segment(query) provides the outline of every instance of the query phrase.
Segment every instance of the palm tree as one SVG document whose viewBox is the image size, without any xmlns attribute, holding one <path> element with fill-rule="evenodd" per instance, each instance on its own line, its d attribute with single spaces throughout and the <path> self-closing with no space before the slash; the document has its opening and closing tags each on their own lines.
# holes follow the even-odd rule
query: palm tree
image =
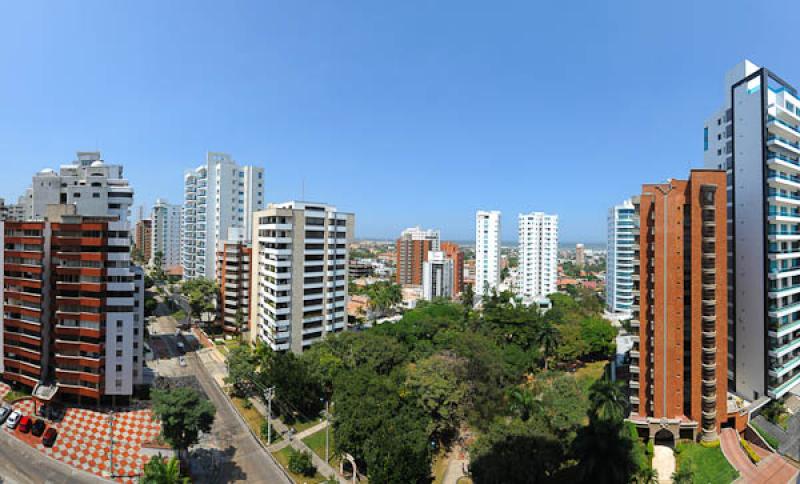
<svg viewBox="0 0 800 484">
<path fill-rule="evenodd" d="M 619 382 L 613 382 L 606 378 L 604 378 L 595 382 L 590 389 L 590 396 L 591 408 L 590 413 L 592 418 L 606 423 L 616 424 L 624 420 L 626 407 L 624 394 Z"/>
<path fill-rule="evenodd" d="M 190 482 L 188 477 L 180 477 L 180 467 L 178 459 L 173 457 L 167 461 L 159 454 L 158 456 L 153 456 L 150 461 L 145 464 L 144 469 L 144 475 L 141 481 L 144 484 L 186 484 Z"/>
<path fill-rule="evenodd" d="M 552 357 L 560 341 L 560 333 L 558 329 L 548 322 L 543 322 L 536 336 L 536 340 L 542 349 L 544 356 L 545 370 L 548 370 L 548 361 L 550 357 Z"/>
<path fill-rule="evenodd" d="M 647 467 L 640 470 L 638 474 L 636 482 L 639 484 L 658 484 L 658 472 L 651 467 Z"/>
<path fill-rule="evenodd" d="M 535 398 L 534 394 L 528 389 L 518 387 L 514 387 L 509 390 L 507 394 L 509 401 L 509 409 L 520 417 L 524 421 L 528 421 L 533 413 L 537 411 L 541 406 L 541 402 Z"/>
</svg>

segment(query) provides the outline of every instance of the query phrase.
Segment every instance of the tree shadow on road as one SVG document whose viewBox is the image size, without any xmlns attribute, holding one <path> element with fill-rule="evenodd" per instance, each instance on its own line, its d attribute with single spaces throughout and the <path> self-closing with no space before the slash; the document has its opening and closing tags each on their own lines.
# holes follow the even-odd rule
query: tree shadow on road
<svg viewBox="0 0 800 484">
<path fill-rule="evenodd" d="M 236 449 L 232 445 L 225 449 L 207 448 L 196 449 L 191 452 L 191 472 L 194 483 L 209 483 L 232 482 L 238 481 L 243 482 L 247 482 L 247 475 L 238 465 L 233 459 Z"/>
</svg>

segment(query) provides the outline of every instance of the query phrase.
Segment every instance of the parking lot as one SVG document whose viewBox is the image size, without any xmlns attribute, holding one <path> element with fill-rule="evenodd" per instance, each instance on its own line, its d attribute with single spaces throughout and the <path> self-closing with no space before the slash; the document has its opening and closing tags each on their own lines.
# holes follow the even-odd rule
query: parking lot
<svg viewBox="0 0 800 484">
<path fill-rule="evenodd" d="M 49 427 L 57 428 L 58 436 L 52 448 L 45 447 L 39 437 L 2 425 L 2 431 L 16 438 L 50 457 L 78 469 L 106 478 L 110 477 L 122 482 L 127 482 L 141 474 L 144 465 L 148 459 L 140 455 L 142 444 L 156 439 L 160 431 L 160 424 L 152 419 L 152 413 L 148 410 L 136 410 L 108 413 L 78 408 L 66 408 L 61 417 L 56 422 L 47 422 Z M 19 410 L 26 416 L 34 416 L 34 402 L 27 398 L 14 405 L 14 409 Z M 11 388 L 0 382 L 0 398 L 4 396 Z"/>
</svg>

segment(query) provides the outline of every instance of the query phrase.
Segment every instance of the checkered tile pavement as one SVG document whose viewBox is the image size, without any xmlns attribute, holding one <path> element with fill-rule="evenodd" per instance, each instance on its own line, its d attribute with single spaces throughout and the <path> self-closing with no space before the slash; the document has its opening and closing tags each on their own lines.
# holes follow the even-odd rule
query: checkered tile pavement
<svg viewBox="0 0 800 484">
<path fill-rule="evenodd" d="M 2 430 L 15 436 L 46 455 L 79 469 L 106 478 L 113 476 L 118 482 L 130 482 L 141 473 L 148 458 L 140 455 L 142 444 L 156 439 L 160 432 L 160 423 L 154 421 L 150 410 L 138 410 L 113 413 L 113 440 L 112 437 L 112 423 L 108 414 L 80 408 L 68 408 L 62 420 L 51 424 L 59 432 L 55 445 L 51 448 L 44 447 L 39 438 L 10 429 L 3 425 Z M 13 406 L 29 416 L 34 415 L 34 401 L 24 399 Z M 0 383 L 0 399 L 9 391 L 7 385 Z M 111 462 L 110 449 L 113 449 L 113 474 L 111 470 Z"/>
</svg>

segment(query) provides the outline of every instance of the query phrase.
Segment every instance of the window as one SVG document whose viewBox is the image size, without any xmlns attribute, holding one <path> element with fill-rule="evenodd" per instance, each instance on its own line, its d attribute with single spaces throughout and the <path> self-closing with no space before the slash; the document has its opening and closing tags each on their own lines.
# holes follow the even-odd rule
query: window
<svg viewBox="0 0 800 484">
<path fill-rule="evenodd" d="M 100 198 L 100 194 L 98 193 L 92 193 L 92 197 L 95 198 Z"/>
<path fill-rule="evenodd" d="M 116 350 L 116 357 L 122 357 L 123 355 L 123 351 L 121 350 Z"/>
<path fill-rule="evenodd" d="M 123 340 L 123 339 L 122 335 L 117 335 L 116 338 L 116 342 L 122 342 Z"/>
<path fill-rule="evenodd" d="M 122 370 L 122 366 L 121 364 L 117 364 L 116 367 L 116 372 L 121 372 Z"/>
<path fill-rule="evenodd" d="M 116 327 L 118 328 L 122 328 L 123 326 L 123 321 L 121 320 L 117 320 L 116 323 Z"/>
</svg>

